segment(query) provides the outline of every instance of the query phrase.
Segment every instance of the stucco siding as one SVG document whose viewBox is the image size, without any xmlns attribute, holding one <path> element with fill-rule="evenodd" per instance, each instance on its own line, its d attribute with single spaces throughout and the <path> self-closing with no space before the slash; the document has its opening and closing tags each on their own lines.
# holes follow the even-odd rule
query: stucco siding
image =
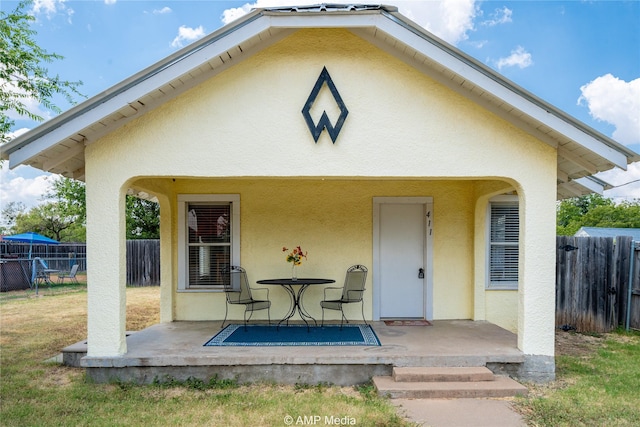
<svg viewBox="0 0 640 427">
<path fill-rule="evenodd" d="M 517 319 L 518 291 L 505 291 L 491 290 L 485 292 L 485 296 L 484 301 L 486 313 L 486 320 L 503 328 L 516 333 L 518 324 Z"/>
<path fill-rule="evenodd" d="M 432 196 L 434 200 L 434 300 L 439 301 L 434 307 L 434 316 L 439 319 L 469 319 L 472 314 L 472 247 L 469 234 L 474 218 L 468 207 L 467 195 L 473 192 L 474 181 L 407 181 L 323 180 L 257 179 L 207 181 L 197 180 L 176 180 L 176 191 L 198 193 L 204 191 L 219 193 L 238 193 L 241 198 L 241 262 L 249 270 L 250 280 L 290 276 L 291 265 L 285 261 L 281 248 L 300 245 L 309 252 L 309 257 L 298 270 L 300 276 L 333 278 L 340 286 L 346 270 L 352 264 L 361 263 L 369 267 L 371 273 L 373 245 L 373 196 Z M 184 292 L 177 295 L 176 315 L 179 320 L 201 320 L 224 315 L 224 298 L 221 294 Z M 288 305 L 288 297 L 281 289 L 271 288 L 270 295 L 274 300 L 274 315 L 282 318 Z M 321 315 L 318 302 L 322 297 L 321 287 L 309 289 L 305 296 L 306 300 L 316 302 L 308 308 L 313 317 Z M 372 278 L 370 273 L 367 284 L 365 315 L 370 319 L 372 314 Z M 353 307 L 353 315 L 359 316 L 359 307 Z"/>
<path fill-rule="evenodd" d="M 97 196 L 87 198 L 87 261 L 87 281 L 90 288 L 87 301 L 89 338 L 91 345 L 88 350 L 88 355 L 117 355 L 126 351 L 125 333 L 126 305 L 125 289 L 126 283 L 126 275 L 125 262 L 126 254 L 125 239 L 123 233 L 125 229 L 125 195 L 118 176 L 111 174 L 100 175 L 99 168 L 88 170 L 86 178 L 86 192 Z M 106 146 L 95 145 L 91 151 L 96 159 L 102 159 L 106 162 L 116 162 L 115 158 L 108 159 L 112 153 L 108 150 L 100 150 Z M 96 254 L 103 254 L 102 258 Z"/>
<path fill-rule="evenodd" d="M 127 125 L 103 139 L 113 152 L 128 153 L 119 159 L 118 167 L 133 176 L 155 175 L 178 176 L 412 176 L 418 177 L 497 176 L 516 177 L 524 172 L 511 158 L 522 155 L 526 145 L 540 143 L 509 124 L 408 66 L 344 30 L 310 30 L 299 32 Z M 327 67 L 350 113 L 336 144 L 332 144 L 325 131 L 315 144 L 303 119 L 301 110 L 323 66 Z M 320 37 L 324 37 L 321 48 L 311 49 Z"/>
</svg>

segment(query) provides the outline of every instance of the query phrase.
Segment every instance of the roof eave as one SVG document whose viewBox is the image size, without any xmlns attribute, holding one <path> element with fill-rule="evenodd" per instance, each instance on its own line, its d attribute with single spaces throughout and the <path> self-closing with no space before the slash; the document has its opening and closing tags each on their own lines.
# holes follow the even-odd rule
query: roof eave
<svg viewBox="0 0 640 427">
<path fill-rule="evenodd" d="M 505 77 L 500 75 L 482 63 L 429 32 L 400 13 L 399 12 L 381 12 L 406 29 L 467 66 L 468 70 L 449 68 L 454 72 L 464 76 L 478 85 L 490 90 L 492 82 L 505 89 L 507 93 L 511 93 L 529 102 L 538 111 L 522 111 L 526 114 L 556 129 L 568 138 L 583 145 L 595 153 L 611 160 L 613 164 L 626 170 L 627 164 L 640 160 L 640 154 L 634 152 L 611 138 L 560 110 Z M 484 83 L 473 78 L 472 71 L 487 79 Z M 498 91 L 492 91 L 498 98 L 502 94 Z M 508 97 L 503 97 L 504 102 L 509 102 Z M 599 144 L 605 144 L 602 148 L 595 146 Z M 445 65 L 443 60 L 440 65 Z"/>
<path fill-rule="evenodd" d="M 0 158 L 10 161 L 10 155 L 48 134 L 52 131 L 84 115 L 98 106 L 151 78 L 169 67 L 201 50 L 205 47 L 252 22 L 260 17 L 263 11 L 259 9 L 253 11 L 248 14 L 193 43 L 177 51 L 171 55 L 137 73 L 79 104 L 59 115 L 41 124 L 7 143 L 0 146 Z M 13 167 L 18 165 L 9 165 Z"/>
</svg>

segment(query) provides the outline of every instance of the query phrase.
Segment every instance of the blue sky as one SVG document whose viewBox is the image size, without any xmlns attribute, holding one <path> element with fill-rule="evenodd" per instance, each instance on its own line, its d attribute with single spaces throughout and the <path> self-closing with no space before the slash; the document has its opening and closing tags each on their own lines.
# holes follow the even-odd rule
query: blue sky
<svg viewBox="0 0 640 427">
<path fill-rule="evenodd" d="M 398 1 L 388 0 L 381 3 L 396 5 L 403 14 L 544 100 L 640 153 L 640 1 Z M 64 56 L 63 60 L 47 65 L 51 74 L 58 74 L 65 80 L 82 80 L 81 92 L 91 97 L 238 17 L 252 8 L 297 4 L 316 4 L 320 1 L 298 0 L 218 1 L 36 0 L 33 6 L 35 38 L 41 47 Z M 3 205 L 10 201 L 21 201 L 30 207 L 37 203 L 51 181 L 41 171 L 21 166 L 9 172 L 5 161 L 0 177 L 0 195 Z M 640 179 L 640 162 L 630 166 L 627 172 L 616 170 L 599 175 L 615 186 Z M 640 181 L 608 191 L 605 195 L 622 199 L 640 198 Z M 15 134 L 37 126 L 33 122 L 16 119 Z M 0 9 L 5 12 L 13 10 L 18 2 L 2 0 Z M 57 101 L 63 110 L 70 107 L 61 100 Z"/>
</svg>

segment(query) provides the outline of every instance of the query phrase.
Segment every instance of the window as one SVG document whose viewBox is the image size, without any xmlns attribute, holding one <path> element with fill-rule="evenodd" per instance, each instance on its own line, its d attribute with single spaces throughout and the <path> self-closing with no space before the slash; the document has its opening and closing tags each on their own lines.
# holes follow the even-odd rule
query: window
<svg viewBox="0 0 640 427">
<path fill-rule="evenodd" d="M 239 215 L 240 203 L 238 195 L 179 195 L 178 200 L 179 241 L 178 250 L 179 273 L 178 290 L 218 291 L 223 289 L 223 272 L 231 265 L 239 265 L 239 244 L 240 240 L 239 231 Z"/>
<path fill-rule="evenodd" d="M 519 239 L 519 208 L 517 196 L 501 196 L 491 200 L 489 207 L 489 249 L 488 288 L 495 289 L 518 289 Z"/>
</svg>

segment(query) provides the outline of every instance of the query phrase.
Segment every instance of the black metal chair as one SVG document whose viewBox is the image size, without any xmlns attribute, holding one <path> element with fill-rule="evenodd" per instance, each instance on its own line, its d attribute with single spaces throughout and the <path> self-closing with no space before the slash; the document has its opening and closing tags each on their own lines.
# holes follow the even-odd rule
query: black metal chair
<svg viewBox="0 0 640 427">
<path fill-rule="evenodd" d="M 320 303 L 322 310 L 322 321 L 321 325 L 324 325 L 324 309 L 337 310 L 341 311 L 341 329 L 344 322 L 349 323 L 344 314 L 343 305 L 361 302 L 362 308 L 362 315 L 364 323 L 368 325 L 364 316 L 364 309 L 363 296 L 365 289 L 366 276 L 368 271 L 366 267 L 362 265 L 354 265 L 347 270 L 345 280 L 343 287 L 328 287 L 324 289 L 324 298 Z M 327 290 L 343 290 L 340 299 L 327 299 Z"/>
<path fill-rule="evenodd" d="M 270 309 L 271 303 L 269 299 L 269 290 L 266 288 L 254 288 L 253 290 L 265 290 L 267 294 L 266 300 L 254 299 L 252 295 L 252 289 L 249 285 L 246 271 L 242 267 L 236 266 L 232 266 L 223 271 L 223 280 L 226 297 L 225 316 L 221 328 L 223 328 L 227 318 L 229 305 L 245 305 L 244 320 L 244 325 L 245 329 L 254 311 L 266 309 L 268 314 L 268 322 L 270 325 Z M 247 313 L 249 313 L 249 317 L 247 319 Z"/>
</svg>

